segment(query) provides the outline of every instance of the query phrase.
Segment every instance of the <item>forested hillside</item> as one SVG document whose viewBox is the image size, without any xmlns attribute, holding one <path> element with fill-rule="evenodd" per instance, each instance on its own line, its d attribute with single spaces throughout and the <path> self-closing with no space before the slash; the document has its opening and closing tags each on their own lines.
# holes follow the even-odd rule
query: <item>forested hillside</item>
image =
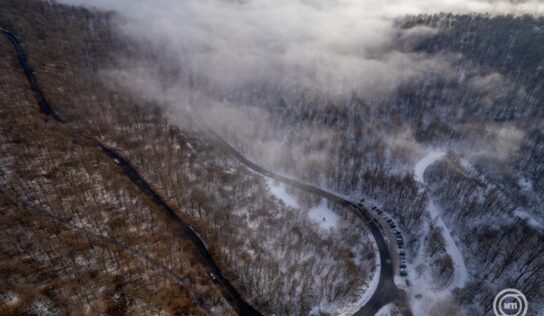
<svg viewBox="0 0 544 316">
<path fill-rule="evenodd" d="M 286 16 L 285 28 L 270 32 L 265 15 L 248 16 L 247 3 L 219 2 L 227 8 L 224 21 L 205 3 L 192 2 L 181 12 L 186 21 L 170 24 L 176 15 L 141 26 L 122 13 L 37 0 L 0 0 L 0 27 L 16 34 L 48 102 L 63 122 L 42 113 L 8 38 L 0 37 L 0 224 L 2 241 L 0 245 L 0 314 L 227 315 L 239 313 L 234 299 L 172 218 L 189 225 L 242 299 L 264 315 L 344 315 L 362 308 L 376 288 L 384 263 L 395 265 L 396 284 L 406 293 L 414 315 L 492 315 L 493 297 L 503 288 L 518 288 L 528 297 L 532 311 L 544 310 L 544 48 L 544 18 L 535 15 L 439 14 L 410 15 L 388 20 L 388 39 L 373 44 L 336 41 L 339 29 L 331 22 L 324 45 L 312 46 L 323 26 L 307 25 L 310 32 L 288 33 L 305 20 Z M 221 137 L 250 160 L 275 172 L 338 194 L 372 215 L 365 221 L 350 207 L 338 205 L 255 172 L 217 141 Z M 104 145 L 122 156 L 173 212 L 173 216 L 124 171 L 120 162 L 104 153 Z M 380 262 L 377 239 L 370 233 L 374 223 L 391 247 L 393 262 Z M 305 9 L 326 17 L 322 7 L 302 1 Z M 242 16 L 252 28 L 237 27 L 228 19 Z M 250 44 L 260 27 L 259 16 L 269 31 Z M 241 42 L 224 35 L 230 31 L 240 31 Z M 350 64 L 377 70 L 358 73 Z M 211 26 L 198 19 L 214 15 Z M 399 278 L 399 262 L 409 273 Z"/>
<path fill-rule="evenodd" d="M 251 172 L 216 146 L 188 116 L 178 116 L 177 123 L 183 122 L 182 129 L 168 122 L 157 104 L 133 96 L 104 80 L 106 70 L 123 66 L 123 60 L 152 58 L 127 39 L 116 34 L 109 14 L 40 1 L 5 1 L 0 4 L 0 26 L 16 34 L 28 55 L 28 60 L 48 101 L 67 124 L 56 123 L 41 114 L 8 41 L 3 37 L 1 45 L 3 60 L 1 112 L 2 124 L 1 188 L 9 195 L 3 207 L 5 225 L 22 220 L 28 212 L 37 222 L 6 231 L 2 263 L 10 267 L 14 264 L 9 258 L 13 255 L 32 259 L 27 269 L 40 265 L 47 278 L 30 293 L 22 292 L 18 282 L 7 282 L 1 290 L 6 311 L 40 312 L 90 314 L 229 314 L 235 312 L 228 303 L 229 298 L 214 284 L 215 278 L 202 264 L 193 248 L 160 211 L 91 140 L 96 139 L 116 150 L 132 163 L 183 220 L 190 224 L 201 237 L 224 273 L 247 301 L 264 314 L 306 314 L 311 310 L 332 312 L 357 300 L 366 290 L 377 269 L 374 247 L 363 222 L 342 208 L 330 204 L 327 211 L 338 214 L 339 220 L 334 228 L 323 228 L 319 220 L 312 219 L 310 212 L 322 202 L 314 197 L 293 191 L 298 198 L 298 206 L 288 206 L 270 191 L 271 185 L 266 179 Z M 77 251 L 63 238 L 52 238 L 47 248 L 40 244 L 31 244 L 31 250 L 17 245 L 19 238 L 33 241 L 35 229 L 56 227 L 63 223 L 59 228 L 89 241 L 70 257 L 78 260 L 69 267 L 78 280 L 61 286 L 57 284 L 65 274 L 56 267 L 64 267 L 65 253 Z M 58 297 L 72 295 L 63 293 L 84 283 L 89 286 L 89 295 L 71 297 L 69 310 Z M 29 272 L 21 268 L 18 277 L 28 284 L 34 282 Z M 120 301 L 109 302 L 108 293 L 120 293 L 113 296 Z M 136 274 L 145 281 L 132 281 Z M 110 256 L 102 256 L 102 251 L 111 251 Z M 169 75 L 172 69 L 164 69 L 163 75 Z M 25 205 L 29 210 L 16 211 Z M 186 281 L 180 285 L 178 277 Z M 133 266 L 136 271 L 125 271 Z"/>
<path fill-rule="evenodd" d="M 502 287 L 522 288 L 534 303 L 542 304 L 542 254 L 544 181 L 543 113 L 544 53 L 544 19 L 530 16 L 504 16 L 439 14 L 407 17 L 398 20 L 393 50 L 441 61 L 440 66 L 424 73 L 422 77 L 400 85 L 392 94 L 366 97 L 355 94 L 340 98 L 256 83 L 249 88 L 216 92 L 222 104 L 214 104 L 205 112 L 216 127 L 244 152 L 258 162 L 285 173 L 341 193 L 368 199 L 383 206 L 397 220 L 408 236 L 409 252 L 415 260 L 425 254 L 431 258 L 430 263 L 412 262 L 423 271 L 432 271 L 435 285 L 451 278 L 452 260 L 448 259 L 446 242 L 430 223 L 429 206 L 441 209 L 446 227 L 465 258 L 470 282 L 455 294 L 457 303 L 465 307 L 468 314 L 492 314 L 492 298 Z M 441 163 L 432 166 L 425 174 L 430 189 L 424 191 L 413 175 L 415 163 L 433 149 L 448 152 Z M 483 254 L 480 250 L 495 244 L 501 251 Z M 523 240 L 529 248 L 517 249 L 513 240 Z M 248 126 L 224 123 L 243 119 Z"/>
</svg>

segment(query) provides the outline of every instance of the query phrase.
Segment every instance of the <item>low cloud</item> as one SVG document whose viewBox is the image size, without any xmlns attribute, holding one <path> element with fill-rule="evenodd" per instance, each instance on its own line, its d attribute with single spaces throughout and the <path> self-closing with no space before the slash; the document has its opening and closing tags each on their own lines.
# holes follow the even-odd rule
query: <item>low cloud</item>
<svg viewBox="0 0 544 316">
<path fill-rule="evenodd" d="M 145 46 L 150 46 L 168 58 L 179 62 L 185 76 L 191 76 L 206 84 L 208 89 L 219 94 L 248 87 L 273 86 L 283 90 L 294 90 L 333 97 L 354 93 L 366 97 L 377 97 L 389 93 L 404 82 L 420 79 L 423 74 L 435 70 L 438 65 L 443 65 L 443 60 L 436 60 L 434 56 L 403 53 L 391 49 L 394 31 L 394 19 L 402 15 L 445 11 L 456 12 L 527 13 L 544 14 L 544 5 L 535 1 L 516 1 L 448 0 L 437 2 L 426 0 L 410 0 L 406 1 L 390 0 L 238 0 L 124 0 L 112 1 L 62 0 L 67 3 L 85 5 L 118 12 L 122 18 L 118 21 L 120 30 Z M 419 27 L 403 33 L 403 40 L 409 43 L 435 33 L 432 29 Z"/>
<path fill-rule="evenodd" d="M 495 157 L 501 160 L 505 160 L 507 159 L 516 152 L 517 152 L 525 134 L 523 131 L 514 126 L 510 126 L 506 125 L 508 126 L 493 127 L 490 131 L 492 135 L 492 149 L 490 152 L 495 155 Z"/>
<path fill-rule="evenodd" d="M 114 11 L 118 13 L 116 24 L 120 32 L 157 56 L 156 60 L 125 60 L 121 69 L 103 70 L 107 79 L 148 100 L 157 102 L 174 114 L 190 105 L 197 108 L 217 130 L 235 135 L 232 139 L 241 140 L 250 153 L 269 166 L 278 166 L 293 154 L 313 159 L 322 169 L 329 163 L 327 154 L 341 131 L 317 129 L 307 126 L 298 126 L 289 132 L 307 135 L 308 143 L 289 147 L 298 152 L 284 152 L 283 135 L 289 131 L 279 131 L 267 117 L 274 108 L 256 107 L 251 102 L 265 98 L 271 93 L 287 98 L 294 95 L 303 95 L 319 101 L 306 103 L 325 104 L 335 99 L 349 100 L 353 95 L 368 100 L 385 98 L 403 84 L 416 82 L 434 73 L 448 80 L 459 75 L 450 68 L 461 57 L 447 54 L 432 55 L 410 52 L 419 42 L 437 33 L 436 29 L 424 26 L 398 30 L 394 21 L 403 15 L 448 12 L 456 13 L 521 14 L 544 15 L 544 3 L 539 1 L 447 0 L 440 1 L 422 0 L 146 0 L 62 0 L 61 2 Z M 381 137 L 393 153 L 407 161 L 413 160 L 414 154 L 423 150 L 407 126 L 396 132 Z M 515 128 L 497 128 L 490 132 L 489 152 L 495 152 L 500 159 L 508 157 L 524 135 Z M 468 87 L 476 94 L 489 95 L 487 104 L 492 105 L 497 86 L 506 91 L 511 87 L 500 74 L 493 73 L 469 78 Z M 297 97 L 292 97 L 291 103 L 297 103 Z"/>
</svg>

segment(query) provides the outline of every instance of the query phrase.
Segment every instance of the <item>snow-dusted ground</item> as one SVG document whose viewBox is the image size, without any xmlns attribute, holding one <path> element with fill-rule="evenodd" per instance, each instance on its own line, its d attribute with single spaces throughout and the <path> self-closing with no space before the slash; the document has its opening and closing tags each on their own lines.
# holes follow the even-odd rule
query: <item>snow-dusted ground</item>
<svg viewBox="0 0 544 316">
<path fill-rule="evenodd" d="M 372 279 L 368 285 L 363 285 L 360 289 L 360 293 L 356 300 L 349 302 L 342 307 L 338 309 L 338 316 L 344 316 L 353 315 L 365 305 L 370 299 L 378 287 L 381 268 L 381 264 L 379 256 L 376 256 L 376 268 L 373 275 Z M 375 253 L 380 253 L 374 239 L 372 239 L 372 243 Z"/>
<path fill-rule="evenodd" d="M 322 228 L 326 230 L 333 229 L 337 227 L 339 216 L 331 210 L 329 209 L 325 200 L 321 200 L 320 204 L 310 209 L 309 208 L 308 217 L 315 222 Z M 287 206 L 295 208 L 299 208 L 298 202 L 296 198 L 288 193 L 284 184 L 276 181 L 268 177 L 266 180 L 268 186 L 271 193 L 280 200 Z"/>
<path fill-rule="evenodd" d="M 287 206 L 295 208 L 298 208 L 299 206 L 296 198 L 288 193 L 287 193 L 285 185 L 274 180 L 270 178 L 266 178 L 266 182 L 268 186 L 271 193 L 277 198 L 282 201 Z"/>
<path fill-rule="evenodd" d="M 393 311 L 395 311 L 396 307 L 391 303 L 384 306 L 377 312 L 375 316 L 388 316 L 392 315 Z"/>
<path fill-rule="evenodd" d="M 534 216 L 525 210 L 519 208 L 513 213 L 517 216 L 521 218 L 526 219 L 529 224 L 534 227 L 540 229 L 544 229 L 544 222 L 540 219 L 538 219 Z"/>
<path fill-rule="evenodd" d="M 323 199 L 319 205 L 310 209 L 308 214 L 309 218 L 313 220 L 320 225 L 321 228 L 326 229 L 336 229 L 338 224 L 339 216 L 328 208 L 327 204 Z"/>
<path fill-rule="evenodd" d="M 425 184 L 424 177 L 424 173 L 427 168 L 435 162 L 441 159 L 445 156 L 446 152 L 439 150 L 431 150 L 430 152 L 415 164 L 414 169 L 414 176 L 415 180 L 421 183 Z"/>
<path fill-rule="evenodd" d="M 454 274 L 452 279 L 448 286 L 442 289 L 444 291 L 450 291 L 456 288 L 461 288 L 465 286 L 468 280 L 468 271 L 467 271 L 463 255 L 462 254 L 452 237 L 450 232 L 447 228 L 443 221 L 442 217 L 440 216 L 438 208 L 432 200 L 431 200 L 427 208 L 428 209 L 432 219 L 435 226 L 440 227 L 444 238 L 445 243 L 446 251 L 451 258 L 454 264 Z"/>
<path fill-rule="evenodd" d="M 426 260 L 425 255 L 420 252 L 416 258 L 408 265 L 409 270 L 409 279 L 411 283 L 414 294 L 420 294 L 424 297 L 420 299 L 415 299 L 412 294 L 412 306 L 414 314 L 419 315 L 425 315 L 429 306 L 428 302 L 445 299 L 450 295 L 452 290 L 458 287 L 464 287 L 468 280 L 468 273 L 463 255 L 451 235 L 450 231 L 443 221 L 440 208 L 430 199 L 427 210 L 434 225 L 440 229 L 444 238 L 446 251 L 453 261 L 454 267 L 454 273 L 452 278 L 446 286 L 439 288 L 434 284 L 423 274 L 419 275 L 416 271 L 416 267 L 422 265 Z M 430 150 L 427 155 L 415 164 L 414 171 L 414 178 L 425 186 L 424 173 L 427 168 L 431 165 L 444 157 L 446 153 L 440 150 Z"/>
<path fill-rule="evenodd" d="M 518 218 L 526 219 L 529 224 L 534 227 L 540 229 L 544 229 L 544 221 L 540 215 L 540 214 L 544 214 L 541 210 L 539 213 L 538 209 L 532 210 L 518 206 L 514 213 Z M 542 204 L 538 196 L 534 191 L 533 187 L 533 183 L 528 178 L 522 177 L 518 180 L 518 184 L 520 187 L 522 192 L 524 192 L 529 199 L 533 200 L 532 204 L 538 205 Z M 475 174 L 479 173 L 477 169 L 472 165 L 472 163 L 465 159 L 461 159 L 461 165 L 467 170 Z M 483 182 L 490 186 L 490 185 L 486 178 L 481 176 L 477 179 Z"/>
<path fill-rule="evenodd" d="M 379 282 L 379 272 L 381 268 L 381 264 L 379 261 L 379 256 L 376 256 L 376 267 L 373 273 L 372 278 L 368 283 L 360 286 L 358 295 L 352 301 L 341 301 L 325 304 L 321 304 L 313 309 L 310 315 L 318 315 L 323 311 L 334 315 L 343 316 L 352 315 L 366 304 L 376 290 Z M 337 227 L 341 218 L 328 207 L 326 201 L 323 199 L 320 204 L 308 210 L 308 218 L 315 222 L 323 229 L 329 231 L 334 231 Z M 266 178 L 266 182 L 269 189 L 272 194 L 286 205 L 295 208 L 300 208 L 299 204 L 296 197 L 288 193 L 285 185 L 270 178 Z M 374 251 L 378 255 L 378 249 L 374 239 L 371 238 Z M 363 263 L 358 260 L 356 262 L 362 265 Z"/>
</svg>

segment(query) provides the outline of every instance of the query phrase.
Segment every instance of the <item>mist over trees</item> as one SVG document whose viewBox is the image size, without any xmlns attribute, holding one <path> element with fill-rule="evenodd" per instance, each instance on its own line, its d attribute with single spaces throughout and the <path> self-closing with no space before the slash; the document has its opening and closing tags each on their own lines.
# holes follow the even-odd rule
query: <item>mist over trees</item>
<svg viewBox="0 0 544 316">
<path fill-rule="evenodd" d="M 299 91 L 279 93 L 269 86 L 258 86 L 226 93 L 221 96 L 231 108 L 218 113 L 241 113 L 250 122 L 260 122 L 249 132 L 240 132 L 236 126 L 223 126 L 223 134 L 255 160 L 309 182 L 344 193 L 368 197 L 383 204 L 386 210 L 393 214 L 407 233 L 411 249 L 417 249 L 424 239 L 419 236 L 429 197 L 437 200 L 445 215 L 446 222 L 467 257 L 472 282 L 458 293 L 456 303 L 475 313 L 491 313 L 491 299 L 502 287 L 516 287 L 528 292 L 537 307 L 543 300 L 539 286 L 541 263 L 533 256 L 539 252 L 538 242 L 542 237 L 543 166 L 542 135 L 544 115 L 541 105 L 544 101 L 542 72 L 544 51 L 539 38 L 543 36 L 544 19 L 532 17 L 440 14 L 399 19 L 399 50 L 421 52 L 443 56 L 450 64 L 443 74 L 430 73 L 422 79 L 401 85 L 392 95 L 380 99 L 351 96 L 339 101 L 336 97 L 329 99 Z M 437 167 L 448 171 L 444 174 L 429 170 L 432 198 L 422 191 L 411 175 L 414 163 L 429 148 L 441 148 L 450 150 L 450 166 L 442 164 Z M 422 39 L 415 39 L 405 35 L 407 31 L 422 26 L 436 30 Z M 436 268 L 439 275 L 452 268 L 451 258 L 438 256 Z M 531 247 L 519 252 L 509 238 L 525 241 Z M 501 251 L 483 254 L 479 250 L 489 243 Z M 211 116 L 215 126 L 221 127 L 220 121 Z M 428 242 L 433 240 L 433 234 L 424 237 Z M 475 227 L 467 230 L 467 222 Z"/>
<path fill-rule="evenodd" d="M 144 261 L 143 278 L 154 283 L 148 286 L 156 294 L 137 296 L 132 292 L 124 292 L 122 307 L 128 314 L 139 307 L 145 313 L 183 313 L 191 315 L 201 313 L 227 315 L 233 312 L 190 246 L 170 225 L 157 207 L 122 174 L 114 162 L 106 158 L 88 137 L 94 137 L 122 153 L 196 232 L 200 235 L 225 274 L 250 303 L 265 314 L 308 314 L 311 309 L 331 312 L 358 299 L 378 271 L 374 247 L 364 223 L 340 207 L 327 206 L 341 218 L 335 230 L 325 230 L 308 215 L 309 210 L 320 202 L 293 191 L 300 199 L 301 208 L 288 207 L 271 194 L 264 179 L 248 170 L 212 143 L 189 116 L 177 118 L 183 129 L 166 121 L 163 109 L 152 102 L 145 102 L 104 82 L 102 70 L 119 64 L 109 53 L 149 58 L 128 40 L 119 39 L 111 27 L 108 15 L 39 1 L 2 3 L 0 21 L 20 37 L 38 81 L 53 107 L 68 123 L 62 126 L 43 118 L 28 89 L 8 42 L 2 42 L 0 47 L 10 59 L 1 60 L 7 70 L 2 77 L 2 146 L 0 184 L 12 196 L 55 215 L 76 229 L 134 249 L 159 262 L 159 268 Z M 105 282 L 109 282 L 108 271 L 123 283 L 129 277 L 119 272 L 125 267 L 120 259 L 114 268 L 107 270 L 117 254 L 113 252 L 112 257 L 96 258 L 90 253 L 86 267 L 100 276 L 89 282 L 93 292 Z M 37 301 L 48 312 L 61 311 L 60 302 L 43 299 L 35 300 L 31 298 L 15 302 L 16 308 L 35 313 Z M 187 279 L 186 292 L 177 299 L 170 288 L 180 286 L 164 275 L 163 266 Z M 82 307 L 97 313 L 107 310 L 102 295 L 90 296 L 88 304 Z M 1 291 L 5 302 L 10 302 L 21 296 L 16 286 L 10 283 Z M 60 242 L 53 244 L 52 256 L 61 257 L 63 252 L 71 251 L 70 246 Z M 14 214 L 10 221 L 20 220 L 12 204 L 7 204 L 5 213 Z M 16 232 L 32 240 L 32 226 L 29 232 L 22 228 Z M 19 20 L 17 13 L 24 7 L 28 14 L 26 20 Z M 81 297 L 75 297 L 71 303 L 76 311 Z M 38 26 L 48 30 L 40 34 L 32 31 Z M 74 31 L 65 35 L 65 25 L 70 25 Z M 2 261 L 7 261 L 11 252 L 7 252 Z M 157 279 L 147 275 L 158 272 Z M 57 276 L 53 273 L 50 277 L 53 283 Z M 53 225 L 45 219 L 42 225 Z"/>
<path fill-rule="evenodd" d="M 270 43 L 253 42 L 255 34 L 245 34 L 240 43 L 260 52 L 272 51 L 266 66 L 222 55 L 195 39 L 182 37 L 170 47 L 169 36 L 158 40 L 163 46 L 146 37 L 136 39 L 117 13 L 70 7 L 53 2 L 26 0 L 0 3 L 0 26 L 19 35 L 39 82 L 55 109 L 70 123 L 64 128 L 42 120 L 7 41 L 0 42 L 0 48 L 9 58 L 2 59 L 0 126 L 0 185 L 11 195 L 53 213 L 82 230 L 141 251 L 189 281 L 189 290 L 178 285 L 161 270 L 103 242 L 97 245 L 77 231 L 61 227 L 19 206 L 11 197 L 2 195 L 2 236 L 1 263 L 5 270 L 0 294 L 6 313 L 41 311 L 84 311 L 229 314 L 233 312 L 185 240 L 180 239 L 152 204 L 92 144 L 73 137 L 73 132 L 84 132 L 119 150 L 176 210 L 178 215 L 195 227 L 227 276 L 252 304 L 265 314 L 302 315 L 319 306 L 325 314 L 357 297 L 378 270 L 374 249 L 364 224 L 343 208 L 327 205 L 340 219 L 336 230 L 326 231 L 308 217 L 308 210 L 321 202 L 292 189 L 300 207 L 288 207 L 270 192 L 267 182 L 222 151 L 203 133 L 202 124 L 209 125 L 251 159 L 270 168 L 315 185 L 378 204 L 394 219 L 405 236 L 408 258 L 424 252 L 434 281 L 441 287 L 451 281 L 456 269 L 440 228 L 434 225 L 427 211 L 431 200 L 440 207 L 444 221 L 464 256 L 469 273 L 467 286 L 454 290 L 454 298 L 434 303 L 432 313 L 490 314 L 493 297 L 501 288 L 516 287 L 523 291 L 534 306 L 542 306 L 544 186 L 544 19 L 531 15 L 439 14 L 396 16 L 392 24 L 371 26 L 389 38 L 368 44 L 327 42 L 323 59 L 310 55 L 307 60 L 322 62 L 318 70 L 305 60 L 294 60 L 295 68 L 282 69 L 292 39 L 271 32 Z M 414 163 L 434 147 L 448 152 L 447 156 L 427 169 L 425 186 L 413 178 Z M 181 53 L 185 41 L 198 44 L 189 58 Z M 211 307 L 204 311 L 192 297 L 195 292 Z M 359 68 L 370 67 L 353 75 L 349 61 L 355 58 Z M 322 38 L 315 38 L 302 51 L 312 51 Z M 332 35 L 347 29 L 342 25 L 330 25 Z M 312 12 L 312 21 L 319 21 L 319 7 Z M 43 270 L 43 278 L 35 278 L 30 271 Z M 393 82 L 383 74 L 394 68 Z M 186 66 L 184 56 L 201 68 Z M 239 17 L 236 12 L 225 12 L 231 18 Z"/>
</svg>

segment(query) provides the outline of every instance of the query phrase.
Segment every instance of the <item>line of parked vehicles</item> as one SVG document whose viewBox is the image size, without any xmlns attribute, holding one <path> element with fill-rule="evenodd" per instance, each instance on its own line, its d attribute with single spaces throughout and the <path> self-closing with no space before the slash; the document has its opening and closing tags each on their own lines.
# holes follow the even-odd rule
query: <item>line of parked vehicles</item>
<svg viewBox="0 0 544 316">
<path fill-rule="evenodd" d="M 382 210 L 375 206 L 374 205 L 371 209 L 381 216 L 387 222 L 390 227 L 394 232 L 395 237 L 399 251 L 399 270 L 400 276 L 407 276 L 407 270 L 406 251 L 404 247 L 404 240 L 401 232 L 399 231 L 397 226 L 393 220 L 385 214 Z M 365 200 L 361 198 L 359 205 L 364 206 L 363 204 Z"/>
</svg>

